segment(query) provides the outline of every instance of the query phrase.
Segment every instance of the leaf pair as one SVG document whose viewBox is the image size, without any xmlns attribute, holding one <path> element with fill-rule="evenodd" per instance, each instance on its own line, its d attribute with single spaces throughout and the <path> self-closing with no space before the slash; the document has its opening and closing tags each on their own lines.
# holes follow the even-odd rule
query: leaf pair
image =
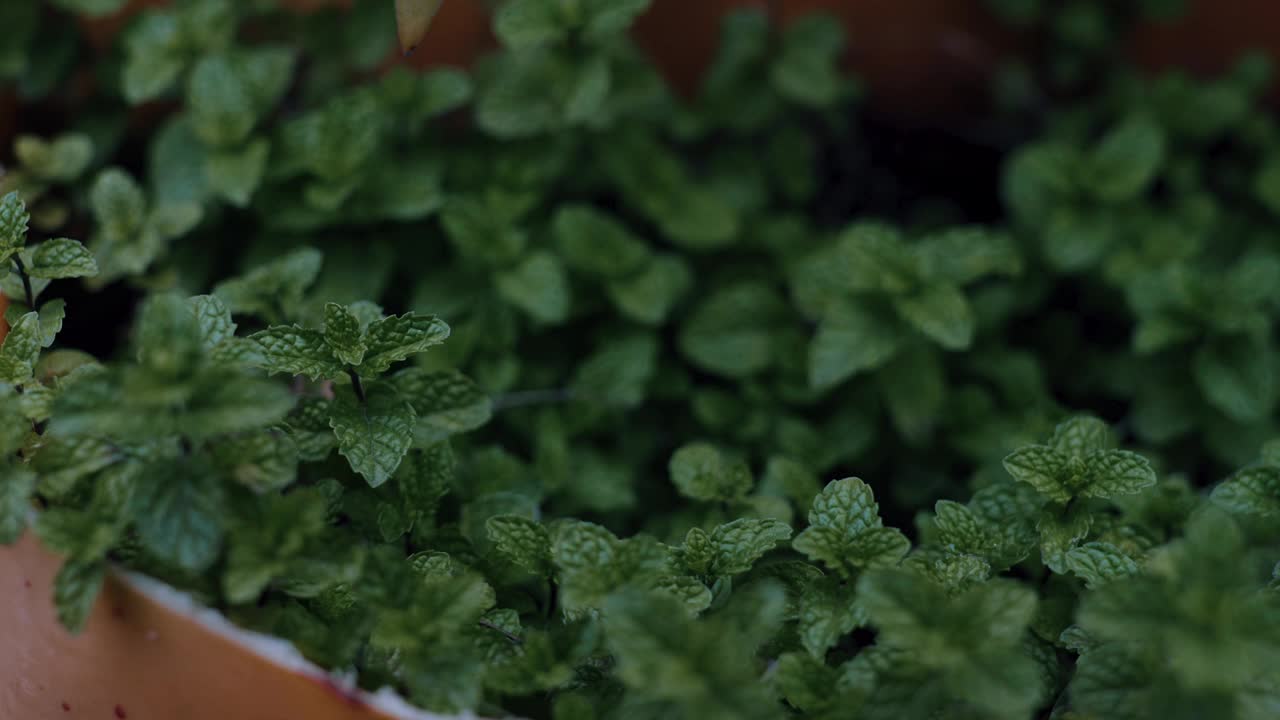
<svg viewBox="0 0 1280 720">
<path fill-rule="evenodd" d="M 294 326 L 274 326 L 249 337 L 262 355 L 262 367 L 270 372 L 303 375 L 313 379 L 337 380 L 351 373 L 363 377 L 376 377 L 398 362 L 442 343 L 449 335 L 449 326 L 434 316 L 424 316 L 411 313 L 400 316 L 382 317 L 379 309 L 369 305 L 345 306 L 329 303 L 326 307 L 323 331 Z"/>
<path fill-rule="evenodd" d="M 809 515 L 809 526 L 794 539 L 792 547 L 816 562 L 820 562 L 843 577 L 849 577 L 866 568 L 894 565 L 910 550 L 910 542 L 898 529 L 884 527 L 871 488 L 859 478 L 845 478 L 828 484 L 814 500 Z"/>
</svg>

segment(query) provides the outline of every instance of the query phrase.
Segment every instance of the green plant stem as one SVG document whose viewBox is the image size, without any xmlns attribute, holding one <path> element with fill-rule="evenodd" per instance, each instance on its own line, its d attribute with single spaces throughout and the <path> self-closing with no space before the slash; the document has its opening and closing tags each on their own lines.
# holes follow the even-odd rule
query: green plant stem
<svg viewBox="0 0 1280 720">
<path fill-rule="evenodd" d="M 559 591 L 558 584 L 553 580 L 548 580 L 549 587 L 547 595 L 545 615 L 549 620 L 553 617 L 558 600 Z"/>
<path fill-rule="evenodd" d="M 26 304 L 29 310 L 35 310 L 34 295 L 30 279 L 24 264 L 19 256 L 15 254 L 12 258 L 16 269 L 22 281 L 25 294 Z"/>
<path fill-rule="evenodd" d="M 513 644 L 521 646 L 524 642 L 522 638 L 503 629 L 490 621 L 485 620 L 481 620 L 477 623 L 482 627 L 492 630 L 501 634 L 509 641 Z"/>
<path fill-rule="evenodd" d="M 360 377 L 353 369 L 348 368 L 347 373 L 352 383 L 353 390 L 358 400 L 362 405 L 366 403 L 366 395 Z"/>
</svg>

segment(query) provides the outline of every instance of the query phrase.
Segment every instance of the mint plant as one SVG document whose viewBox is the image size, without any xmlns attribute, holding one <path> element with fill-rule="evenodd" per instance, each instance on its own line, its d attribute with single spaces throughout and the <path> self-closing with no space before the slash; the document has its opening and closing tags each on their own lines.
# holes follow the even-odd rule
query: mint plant
<svg viewBox="0 0 1280 720">
<path fill-rule="evenodd" d="M 0 543 L 31 537 L 63 559 L 48 600 L 69 632 L 82 632 L 107 575 L 122 568 L 166 582 L 245 628 L 285 639 L 326 671 L 440 714 L 570 718 L 1266 718 L 1274 715 L 1280 451 L 1275 388 L 1280 129 L 1261 103 L 1267 68 L 1251 58 L 1217 79 L 1133 73 L 1114 43 L 1140 18 L 1173 11 L 1175 2 L 991 2 L 1003 18 L 1044 38 L 1044 51 L 1000 72 L 989 126 L 954 119 L 938 134 L 886 116 L 841 65 L 851 41 L 834 18 L 749 10 L 725 15 L 717 53 L 693 94 L 676 92 L 629 32 L 650 2 L 511 0 L 491 4 L 496 52 L 464 69 L 387 68 L 396 9 L 390 2 L 335 4 L 300 15 L 273 1 L 190 0 L 138 11 L 107 41 L 82 20 L 120 9 L 114 0 L 53 0 L 0 8 L 13 42 L 0 51 L 0 75 L 24 122 L 0 181 L 0 284 L 9 332 L 0 349 Z"/>
<path fill-rule="evenodd" d="M 308 377 L 312 380 L 348 380 L 349 386 L 339 387 L 329 405 L 329 422 L 337 439 L 338 450 L 373 488 L 389 480 L 414 442 L 418 417 L 414 400 L 429 413 L 437 410 L 435 402 L 441 394 L 449 393 L 438 385 L 449 380 L 425 377 L 412 369 L 388 377 L 384 383 L 376 380 L 391 366 L 444 341 L 450 332 L 448 326 L 433 316 L 406 315 L 385 317 L 375 305 L 341 306 L 333 303 L 326 304 L 323 332 L 295 326 L 273 326 L 248 337 L 260 357 L 256 364 L 270 372 Z"/>
</svg>

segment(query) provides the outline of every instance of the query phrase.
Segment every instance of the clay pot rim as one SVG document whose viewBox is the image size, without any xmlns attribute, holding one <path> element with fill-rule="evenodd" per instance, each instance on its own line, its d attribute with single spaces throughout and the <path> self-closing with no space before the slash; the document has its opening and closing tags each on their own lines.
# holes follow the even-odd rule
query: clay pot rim
<svg viewBox="0 0 1280 720">
<path fill-rule="evenodd" d="M 219 638 L 227 641 L 243 652 L 256 656 L 282 672 L 299 675 L 320 682 L 334 683 L 347 695 L 358 700 L 374 712 L 389 720 L 484 720 L 470 711 L 453 715 L 442 715 L 418 708 L 392 689 L 384 686 L 375 692 L 370 692 L 356 686 L 353 678 L 331 673 L 309 660 L 289 641 L 280 637 L 246 629 L 236 624 L 219 611 L 200 603 L 192 595 L 153 577 L 112 564 L 109 571 L 121 583 L 147 600 L 180 617 Z"/>
<path fill-rule="evenodd" d="M 260 657 L 280 670 L 324 682 L 337 683 L 339 688 L 391 720 L 439 720 L 443 717 L 414 706 L 394 690 L 384 686 L 377 692 L 370 692 L 356 686 L 352 679 L 330 673 L 306 658 L 294 644 L 283 638 L 242 628 L 220 612 L 199 602 L 188 593 L 147 575 L 113 564 L 111 574 L 130 589 L 174 614 L 195 623 L 208 632 L 233 644 L 240 650 Z M 456 717 L 476 717 L 469 713 Z"/>
</svg>

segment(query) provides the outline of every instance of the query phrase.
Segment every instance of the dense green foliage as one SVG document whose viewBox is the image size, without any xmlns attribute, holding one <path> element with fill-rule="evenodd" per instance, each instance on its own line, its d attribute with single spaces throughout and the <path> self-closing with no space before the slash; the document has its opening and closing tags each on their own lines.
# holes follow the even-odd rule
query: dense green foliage
<svg viewBox="0 0 1280 720">
<path fill-rule="evenodd" d="M 66 559 L 52 598 L 68 628 L 80 628 L 111 563 L 163 578 L 250 628 L 286 637 L 324 667 L 397 690 L 429 710 L 579 718 L 1262 719 L 1280 715 L 1280 462 L 1276 320 L 1280 318 L 1280 125 L 1258 106 L 1268 68 L 1250 59 L 1224 79 L 1144 78 L 1115 64 L 1114 41 L 1139 12 L 1171 13 L 1178 2 L 992 2 L 1008 18 L 1057 38 L 1047 58 L 1004 74 L 1000 99 L 1010 117 L 1034 117 L 1034 140 L 1001 147 L 1003 214 L 986 218 L 939 196 L 863 204 L 861 190 L 898 179 L 855 158 L 867 134 L 857 84 L 838 69 L 846 40 L 837 24 L 817 16 L 778 29 L 756 12 L 728 16 L 718 56 L 695 100 L 676 98 L 624 33 L 646 0 L 508 0 L 493 17 L 502 49 L 469 71 L 376 71 L 393 41 L 390 1 L 296 17 L 267 1 L 189 0 L 137 16 L 94 69 L 94 91 L 72 101 L 61 90 L 88 54 L 66 12 L 109 13 L 113 0 L 65 0 L 0 7 L 9 37 L 0 64 L 31 116 L 61 121 L 53 137 L 20 136 L 0 185 L 0 279 L 13 329 L 0 349 L 0 543 L 33 530 Z M 57 340 L 76 325 L 110 349 L 97 358 Z M 139 298 L 134 317 L 111 317 L 88 296 Z"/>
</svg>

